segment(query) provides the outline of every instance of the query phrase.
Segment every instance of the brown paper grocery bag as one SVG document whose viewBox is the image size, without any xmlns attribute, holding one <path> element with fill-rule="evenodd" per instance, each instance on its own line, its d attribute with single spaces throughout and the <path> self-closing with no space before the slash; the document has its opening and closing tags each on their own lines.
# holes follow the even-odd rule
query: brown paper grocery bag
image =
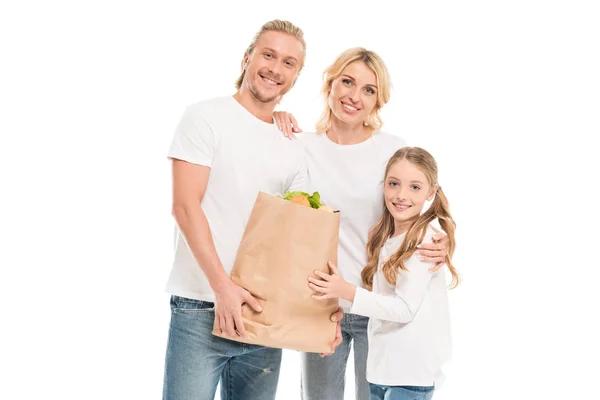
<svg viewBox="0 0 600 400">
<path fill-rule="evenodd" d="M 316 293 L 309 288 L 307 279 L 316 269 L 329 273 L 328 260 L 337 264 L 338 239 L 340 218 L 339 214 L 322 211 L 297 204 L 261 192 L 258 195 L 239 248 L 231 277 L 234 282 L 249 291 L 261 304 L 263 311 L 258 314 L 245 304 L 242 313 L 248 338 L 244 341 L 241 337 L 231 338 L 213 330 L 214 335 L 241 342 L 272 347 L 319 353 L 331 351 L 331 345 L 335 337 L 336 323 L 329 318 L 338 308 L 338 299 L 316 300 L 310 297 Z"/>
</svg>

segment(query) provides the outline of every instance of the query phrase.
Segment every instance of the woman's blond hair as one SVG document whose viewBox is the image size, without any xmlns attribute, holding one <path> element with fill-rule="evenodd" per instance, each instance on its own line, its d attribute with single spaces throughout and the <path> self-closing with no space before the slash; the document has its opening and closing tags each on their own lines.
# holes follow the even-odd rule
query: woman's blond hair
<svg viewBox="0 0 600 400">
<path fill-rule="evenodd" d="M 331 127 L 334 115 L 328 103 L 328 99 L 330 94 L 333 81 L 339 77 L 347 66 L 353 62 L 362 61 L 366 66 L 372 70 L 376 77 L 377 91 L 377 101 L 371 113 L 363 123 L 369 126 L 375 130 L 380 129 L 383 123 L 379 114 L 379 110 L 389 101 L 391 92 L 391 78 L 384 62 L 379 55 L 364 48 L 357 47 L 348 49 L 339 55 L 336 59 L 323 73 L 323 84 L 321 92 L 325 100 L 325 104 L 324 110 L 316 124 L 316 132 L 320 133 L 327 132 Z"/>
<path fill-rule="evenodd" d="M 398 150 L 391 158 L 386 166 L 384 185 L 386 184 L 388 174 L 393 165 L 400 161 L 405 160 L 414 165 L 425 174 L 429 182 L 430 187 L 437 188 L 434 199 L 429 209 L 418 217 L 408 230 L 400 248 L 382 265 L 382 273 L 390 284 L 395 285 L 397 276 L 400 270 L 407 270 L 403 263 L 415 252 L 417 246 L 422 242 L 430 222 L 437 218 L 442 229 L 446 234 L 448 239 L 447 246 L 448 252 L 446 256 L 445 263 L 452 276 L 451 289 L 455 288 L 460 282 L 460 277 L 452 263 L 452 259 L 455 249 L 455 229 L 456 225 L 450 213 L 448 201 L 442 190 L 438 185 L 438 168 L 435 159 L 424 149 L 416 147 L 405 147 Z M 394 219 L 384 203 L 384 210 L 382 216 L 374 227 L 370 230 L 367 246 L 368 263 L 361 273 L 361 277 L 364 284 L 368 289 L 372 290 L 373 278 L 377 271 L 379 262 L 380 250 L 385 243 L 394 233 Z"/>
</svg>

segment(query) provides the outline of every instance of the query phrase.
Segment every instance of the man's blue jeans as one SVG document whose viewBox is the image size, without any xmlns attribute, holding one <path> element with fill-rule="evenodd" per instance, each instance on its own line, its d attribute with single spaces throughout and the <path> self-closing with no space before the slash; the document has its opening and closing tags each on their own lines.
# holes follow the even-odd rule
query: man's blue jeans
<svg viewBox="0 0 600 400">
<path fill-rule="evenodd" d="M 231 341 L 212 335 L 214 316 L 214 303 L 207 302 L 175 296 L 171 296 L 171 319 L 166 356 L 163 392 L 163 400 L 213 400 L 220 379 L 221 385 L 220 399 L 225 400 L 270 400 L 275 398 L 282 354 L 281 350 Z"/>
</svg>

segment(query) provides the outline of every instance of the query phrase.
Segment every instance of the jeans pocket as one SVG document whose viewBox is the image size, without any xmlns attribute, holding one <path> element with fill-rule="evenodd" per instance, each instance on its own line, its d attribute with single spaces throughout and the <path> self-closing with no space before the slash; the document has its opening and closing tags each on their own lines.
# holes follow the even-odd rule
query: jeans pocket
<svg viewBox="0 0 600 400">
<path fill-rule="evenodd" d="M 173 295 L 171 298 L 171 308 L 174 313 L 203 313 L 214 312 L 215 308 L 214 303 L 205 301 L 187 298 Z"/>
</svg>

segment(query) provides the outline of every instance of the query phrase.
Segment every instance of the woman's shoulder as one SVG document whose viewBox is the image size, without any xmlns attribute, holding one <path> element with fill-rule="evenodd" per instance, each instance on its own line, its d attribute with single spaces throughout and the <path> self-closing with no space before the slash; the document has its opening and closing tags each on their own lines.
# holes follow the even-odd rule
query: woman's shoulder
<svg viewBox="0 0 600 400">
<path fill-rule="evenodd" d="M 381 131 L 379 130 L 374 132 L 373 136 L 373 140 L 380 142 L 387 146 L 393 146 L 397 148 L 405 147 L 406 143 L 404 139 L 398 135 L 385 131 Z"/>
<path fill-rule="evenodd" d="M 299 139 L 304 140 L 317 140 L 320 136 L 320 134 L 315 132 L 310 131 L 308 132 L 302 132 L 298 134 L 294 135 Z"/>
<path fill-rule="evenodd" d="M 322 134 L 321 134 L 314 132 L 301 132 L 303 133 L 296 134 L 294 135 L 296 140 L 297 140 L 305 147 L 310 148 L 321 141 L 322 141 Z"/>
</svg>

